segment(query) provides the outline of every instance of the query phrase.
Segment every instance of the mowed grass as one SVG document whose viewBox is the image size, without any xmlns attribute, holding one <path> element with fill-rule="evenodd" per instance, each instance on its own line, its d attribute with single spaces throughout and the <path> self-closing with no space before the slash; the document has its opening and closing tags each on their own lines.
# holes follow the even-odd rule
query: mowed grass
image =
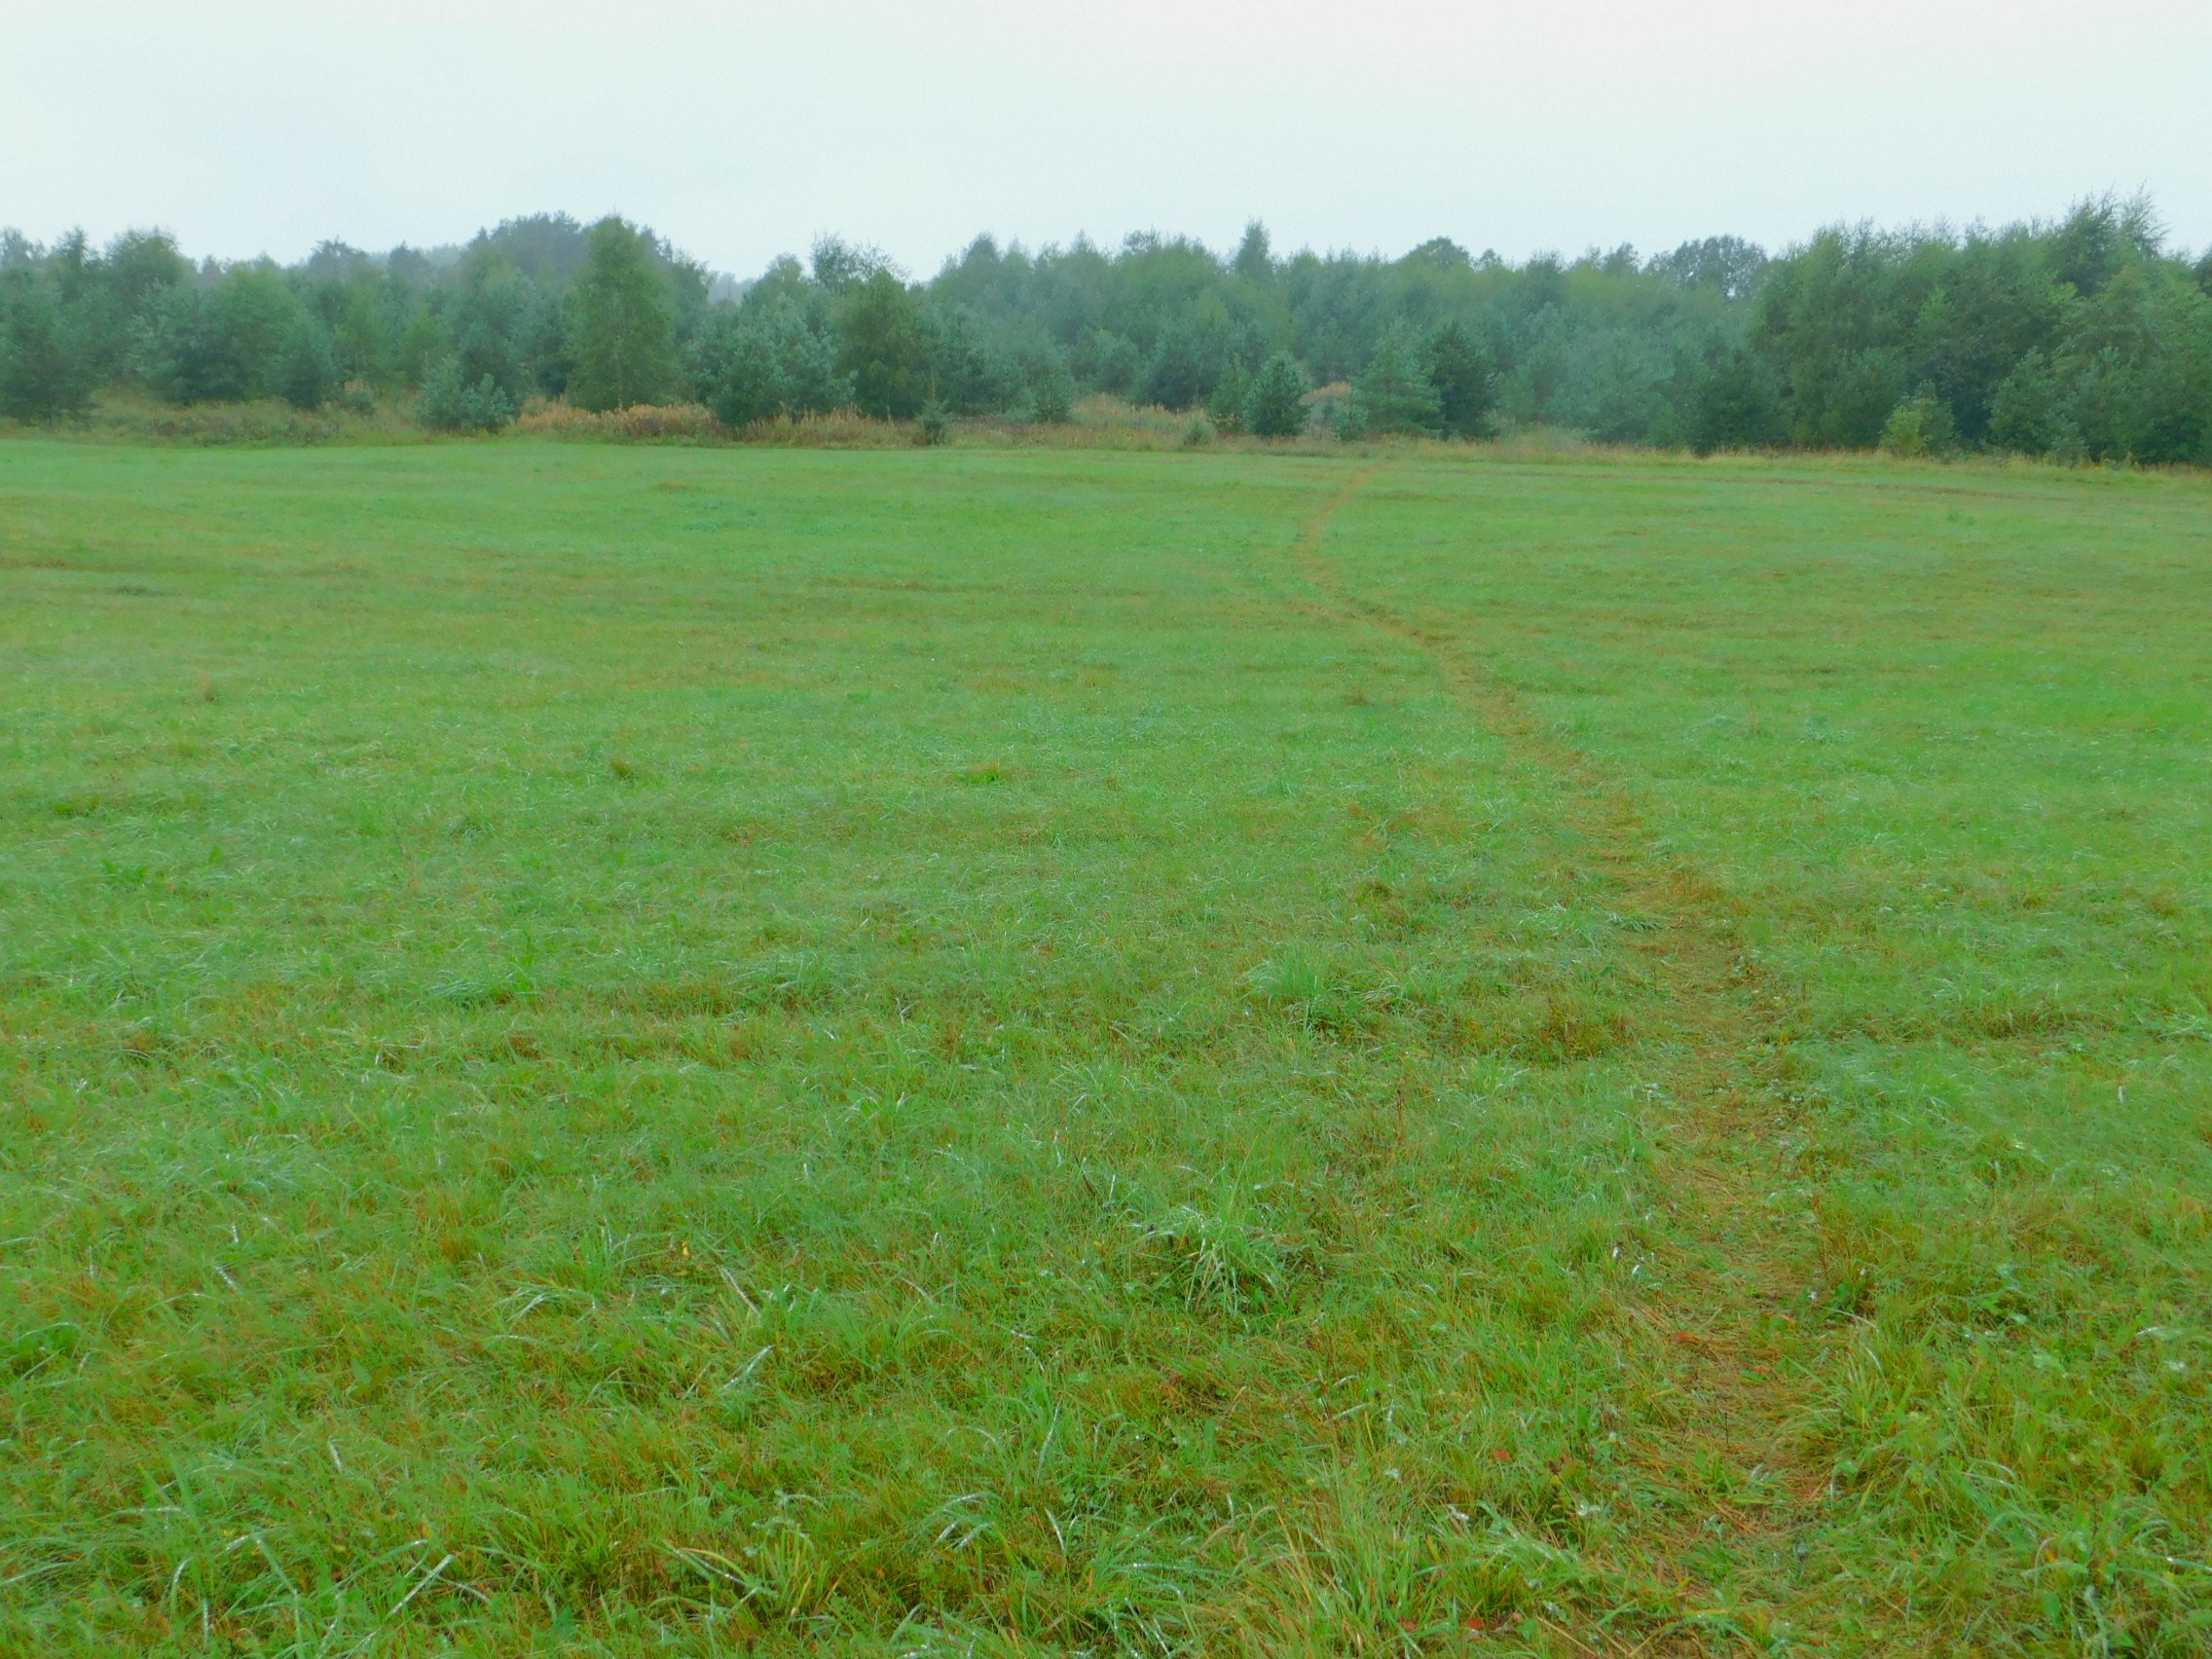
<svg viewBox="0 0 2212 1659">
<path fill-rule="evenodd" d="M 772 1653 L 2203 1652 L 2212 1630 L 2212 496 L 2204 479 L 1828 462 L 608 449 L 509 442 L 389 450 L 200 453 L 7 442 L 0 466 L 0 1652 Z"/>
</svg>

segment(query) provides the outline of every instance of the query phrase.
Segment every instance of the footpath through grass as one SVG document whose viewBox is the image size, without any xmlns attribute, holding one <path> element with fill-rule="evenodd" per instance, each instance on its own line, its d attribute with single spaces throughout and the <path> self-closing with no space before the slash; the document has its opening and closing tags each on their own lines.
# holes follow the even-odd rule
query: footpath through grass
<svg viewBox="0 0 2212 1659">
<path fill-rule="evenodd" d="M 247 454 L 0 443 L 0 1651 L 32 1653 L 1969 1651 L 2200 1653 L 2212 1631 L 2212 490 L 2202 480 L 1815 462 L 604 449 L 510 443 Z"/>
</svg>

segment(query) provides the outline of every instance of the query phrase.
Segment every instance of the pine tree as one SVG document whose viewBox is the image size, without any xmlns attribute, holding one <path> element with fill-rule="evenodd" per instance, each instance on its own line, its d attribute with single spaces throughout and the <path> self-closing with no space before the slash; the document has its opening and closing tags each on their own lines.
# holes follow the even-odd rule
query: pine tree
<svg viewBox="0 0 2212 1659">
<path fill-rule="evenodd" d="M 765 326 L 732 313 L 718 318 L 702 334 L 692 350 L 693 376 L 699 397 L 724 426 L 737 430 L 788 412 L 791 400 L 774 340 Z"/>
<path fill-rule="evenodd" d="M 1270 237 L 1264 225 L 1256 219 L 1248 223 L 1239 246 L 1233 260 L 1232 268 L 1237 276 L 1251 281 L 1268 281 L 1275 275 Z"/>
<path fill-rule="evenodd" d="M 1302 435 L 1308 426 L 1308 412 L 1303 401 L 1308 380 L 1294 358 L 1286 352 L 1278 352 L 1268 359 L 1254 379 L 1244 404 L 1243 416 L 1245 430 L 1264 439 Z"/>
<path fill-rule="evenodd" d="M 1449 320 L 1427 339 L 1423 355 L 1428 377 L 1437 394 L 1440 425 L 1445 434 L 1456 437 L 1482 436 L 1488 429 L 1494 401 L 1494 369 L 1489 350 L 1456 320 Z"/>
<path fill-rule="evenodd" d="M 1219 432 L 1233 434 L 1242 431 L 1244 424 L 1244 407 L 1251 389 L 1252 378 L 1245 370 L 1240 359 L 1232 358 L 1206 404 L 1207 417 Z"/>
<path fill-rule="evenodd" d="M 1403 434 L 1437 431 L 1441 419 L 1439 395 L 1411 339 L 1402 327 L 1392 327 L 1378 346 L 1367 370 L 1354 384 L 1354 394 L 1369 430 L 1379 434 Z"/>
</svg>

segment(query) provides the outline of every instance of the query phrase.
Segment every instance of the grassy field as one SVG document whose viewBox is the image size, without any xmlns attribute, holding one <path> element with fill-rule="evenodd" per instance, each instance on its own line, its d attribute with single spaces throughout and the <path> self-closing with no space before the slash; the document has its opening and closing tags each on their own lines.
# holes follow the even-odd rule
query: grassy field
<svg viewBox="0 0 2212 1659">
<path fill-rule="evenodd" d="M 207 453 L 9 441 L 0 464 L 0 1653 L 2204 1653 L 2212 1627 L 2212 480 L 1818 461 L 622 449 L 510 441 L 418 448 Z"/>
</svg>

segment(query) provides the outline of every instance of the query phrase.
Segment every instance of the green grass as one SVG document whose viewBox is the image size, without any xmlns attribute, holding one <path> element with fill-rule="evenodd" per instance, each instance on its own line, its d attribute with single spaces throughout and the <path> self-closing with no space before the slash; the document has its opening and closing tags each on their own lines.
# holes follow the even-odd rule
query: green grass
<svg viewBox="0 0 2212 1659">
<path fill-rule="evenodd" d="M 15 1653 L 2203 1652 L 2212 1621 L 2212 491 L 2198 478 L 1828 461 L 616 449 L 533 443 L 203 453 L 0 443 L 0 1651 Z"/>
</svg>

